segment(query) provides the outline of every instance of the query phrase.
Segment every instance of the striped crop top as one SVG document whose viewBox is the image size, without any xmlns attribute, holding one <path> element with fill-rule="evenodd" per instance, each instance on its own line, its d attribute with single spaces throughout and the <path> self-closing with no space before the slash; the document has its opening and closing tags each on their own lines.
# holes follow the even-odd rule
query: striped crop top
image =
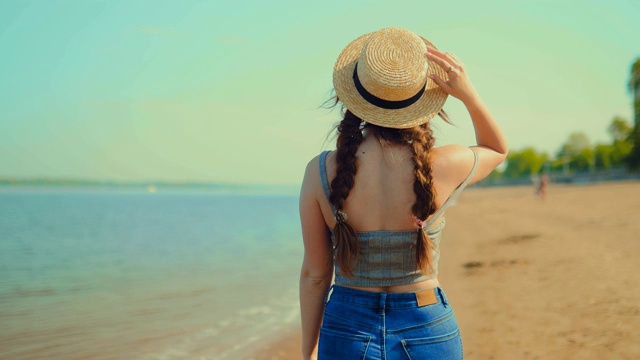
<svg viewBox="0 0 640 360">
<path fill-rule="evenodd" d="M 443 215 L 439 224 L 432 228 L 434 223 L 454 201 L 471 180 L 478 166 L 478 158 L 475 150 L 471 149 L 474 155 L 474 164 L 470 173 L 464 181 L 456 188 L 445 202 L 426 222 L 424 226 L 427 234 L 434 243 L 435 249 L 432 258 L 433 273 L 425 274 L 417 267 L 415 248 L 417 237 L 417 229 L 405 230 L 356 231 L 359 243 L 360 252 L 353 269 L 354 277 L 348 277 L 341 272 L 336 263 L 335 268 L 335 284 L 340 285 L 364 287 L 404 285 L 423 281 L 437 277 L 440 252 L 439 248 L 442 232 L 445 225 L 445 219 Z M 328 201 L 330 193 L 329 182 L 326 169 L 326 157 L 329 151 L 320 154 L 319 164 L 321 181 L 324 192 Z M 332 211 L 335 216 L 335 209 L 329 201 Z M 332 241 L 335 241 L 332 231 Z"/>
</svg>

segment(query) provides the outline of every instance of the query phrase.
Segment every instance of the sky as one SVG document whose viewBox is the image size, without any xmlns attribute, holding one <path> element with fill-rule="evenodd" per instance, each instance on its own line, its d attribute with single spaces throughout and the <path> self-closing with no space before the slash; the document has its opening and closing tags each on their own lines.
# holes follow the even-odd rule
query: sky
<svg viewBox="0 0 640 360">
<path fill-rule="evenodd" d="M 299 184 L 308 161 L 325 149 L 336 148 L 331 133 L 340 113 L 319 108 L 331 96 L 333 64 L 341 50 L 352 40 L 365 33 L 391 26 L 406 28 L 425 37 L 442 50 L 454 52 L 464 62 L 476 88 L 502 126 L 512 150 L 530 146 L 553 155 L 572 132 L 584 132 L 593 143 L 610 141 L 607 129 L 614 115 L 632 120 L 631 98 L 627 88 L 630 66 L 640 53 L 640 1 L 563 0 L 547 1 L 496 0 L 443 2 L 427 1 L 223 1 L 71 0 L 31 1 L 8 0 L 0 2 L 0 178 L 51 178 L 128 181 L 215 182 L 249 184 Z M 437 144 L 475 144 L 473 129 L 464 106 L 451 96 L 445 106 L 456 126 L 433 119 Z"/>
</svg>

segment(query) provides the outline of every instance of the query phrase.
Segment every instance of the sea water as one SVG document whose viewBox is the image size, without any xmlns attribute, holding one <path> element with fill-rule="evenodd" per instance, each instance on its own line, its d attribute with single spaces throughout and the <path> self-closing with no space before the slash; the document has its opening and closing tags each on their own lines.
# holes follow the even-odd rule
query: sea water
<svg viewBox="0 0 640 360">
<path fill-rule="evenodd" d="M 200 189 L 148 192 L 144 189 L 44 188 L 24 189 L 0 188 L 0 359 L 237 359 L 261 341 L 299 322 L 297 283 L 302 254 L 296 192 L 278 194 L 213 192 Z"/>
</svg>

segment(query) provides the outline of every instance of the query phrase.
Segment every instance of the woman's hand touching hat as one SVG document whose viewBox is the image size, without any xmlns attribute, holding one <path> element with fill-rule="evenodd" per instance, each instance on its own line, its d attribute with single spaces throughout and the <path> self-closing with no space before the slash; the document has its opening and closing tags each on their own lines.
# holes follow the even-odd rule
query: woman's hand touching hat
<svg viewBox="0 0 640 360">
<path fill-rule="evenodd" d="M 465 103 L 474 99 L 478 95 L 469 78 L 463 63 L 454 53 L 440 51 L 432 47 L 428 46 L 427 58 L 442 67 L 447 73 L 449 79 L 445 80 L 434 74 L 430 76 L 444 91 Z"/>
</svg>

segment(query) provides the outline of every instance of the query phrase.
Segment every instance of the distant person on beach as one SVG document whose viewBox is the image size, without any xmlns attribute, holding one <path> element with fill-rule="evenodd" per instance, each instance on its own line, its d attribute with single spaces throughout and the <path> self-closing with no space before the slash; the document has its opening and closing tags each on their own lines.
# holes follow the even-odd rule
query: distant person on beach
<svg viewBox="0 0 640 360">
<path fill-rule="evenodd" d="M 310 161 L 306 169 L 300 197 L 300 213 L 305 250 L 300 279 L 300 301 L 302 325 L 302 350 L 304 359 L 459 359 L 463 357 L 461 337 L 451 306 L 438 280 L 439 243 L 445 223 L 444 212 L 465 187 L 483 179 L 505 159 L 508 151 L 503 132 L 471 83 L 464 65 L 455 54 L 440 51 L 429 41 L 407 30 L 396 28 L 386 28 L 360 37 L 350 43 L 338 57 L 333 74 L 336 102 L 343 105 L 343 118 L 337 127 L 337 150 L 324 152 Z M 442 109 L 448 95 L 460 99 L 468 110 L 474 127 L 477 146 L 452 145 L 435 147 L 430 121 L 436 114 L 449 123 L 447 115 Z"/>
<path fill-rule="evenodd" d="M 540 198 L 543 202 L 546 198 L 547 191 L 549 184 L 550 180 L 549 177 L 546 172 L 543 172 L 538 181 L 536 185 L 536 188 L 535 195 Z"/>
</svg>

